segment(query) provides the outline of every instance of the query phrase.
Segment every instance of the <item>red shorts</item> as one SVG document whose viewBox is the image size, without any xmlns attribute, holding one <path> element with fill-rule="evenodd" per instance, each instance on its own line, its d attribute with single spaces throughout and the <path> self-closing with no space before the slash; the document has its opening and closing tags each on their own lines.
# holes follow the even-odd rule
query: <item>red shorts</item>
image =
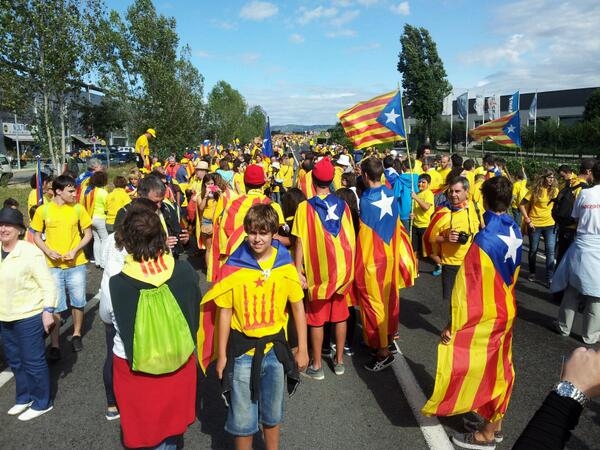
<svg viewBox="0 0 600 450">
<path fill-rule="evenodd" d="M 327 322 L 335 323 L 345 321 L 349 316 L 348 305 L 345 297 L 335 293 L 332 298 L 328 300 L 308 300 L 306 303 L 306 310 L 307 324 L 310 326 L 322 326 Z"/>
</svg>

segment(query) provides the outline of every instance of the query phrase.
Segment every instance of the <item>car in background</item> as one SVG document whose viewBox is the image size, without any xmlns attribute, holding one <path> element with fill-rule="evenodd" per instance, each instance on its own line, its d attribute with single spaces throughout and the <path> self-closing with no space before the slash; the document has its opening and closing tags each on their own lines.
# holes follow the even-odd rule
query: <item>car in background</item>
<svg viewBox="0 0 600 450">
<path fill-rule="evenodd" d="M 118 146 L 118 151 L 121 152 L 135 153 L 135 148 L 131 146 L 120 146 L 119 148 Z"/>
<path fill-rule="evenodd" d="M 9 158 L 5 155 L 0 154 L 0 186 L 4 187 L 8 185 L 9 180 L 13 177 L 13 172 Z"/>
<path fill-rule="evenodd" d="M 125 164 L 129 163 L 136 162 L 137 159 L 135 153 L 129 152 L 120 151 L 116 153 L 116 154 L 120 164 Z"/>
</svg>

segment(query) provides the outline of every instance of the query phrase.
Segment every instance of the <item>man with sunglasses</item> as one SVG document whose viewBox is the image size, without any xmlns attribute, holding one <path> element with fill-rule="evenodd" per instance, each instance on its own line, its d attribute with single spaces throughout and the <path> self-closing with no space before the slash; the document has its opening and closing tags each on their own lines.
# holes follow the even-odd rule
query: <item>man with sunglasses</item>
<svg viewBox="0 0 600 450">
<path fill-rule="evenodd" d="M 446 193 L 447 201 L 437 209 L 432 218 L 424 237 L 424 252 L 431 257 L 434 262 L 442 267 L 442 296 L 445 304 L 449 304 L 452 290 L 457 273 L 472 242 L 473 236 L 479 231 L 480 225 L 479 213 L 475 204 L 468 201 L 469 183 L 467 179 L 461 176 L 456 176 L 449 180 Z"/>
</svg>

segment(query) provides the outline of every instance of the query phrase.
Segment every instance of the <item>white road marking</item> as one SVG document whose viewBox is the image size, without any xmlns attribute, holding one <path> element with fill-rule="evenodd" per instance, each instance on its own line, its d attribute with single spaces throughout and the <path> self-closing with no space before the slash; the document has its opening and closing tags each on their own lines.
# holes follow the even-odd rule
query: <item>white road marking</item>
<svg viewBox="0 0 600 450">
<path fill-rule="evenodd" d="M 453 450 L 454 448 L 448 436 L 436 416 L 426 417 L 421 413 L 421 409 L 427 400 L 419 386 L 402 352 L 399 350 L 392 365 L 394 373 L 402 389 L 415 418 L 422 432 L 426 442 L 430 449 L 435 450 Z"/>
</svg>

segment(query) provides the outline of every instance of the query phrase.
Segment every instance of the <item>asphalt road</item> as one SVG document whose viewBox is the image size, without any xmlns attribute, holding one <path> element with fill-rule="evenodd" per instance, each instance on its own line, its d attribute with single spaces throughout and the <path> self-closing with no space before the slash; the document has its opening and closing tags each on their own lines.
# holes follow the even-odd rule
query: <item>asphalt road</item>
<svg viewBox="0 0 600 450">
<path fill-rule="evenodd" d="M 374 375 L 361 367 L 369 359 L 366 350 L 356 343 L 356 354 L 351 358 L 346 357 L 346 375 L 338 376 L 328 369 L 324 381 L 305 380 L 294 397 L 287 400 L 281 441 L 283 449 L 385 449 L 394 448 L 416 450 L 429 448 L 393 371 L 389 369 Z M 63 359 L 50 367 L 54 399 L 54 411 L 25 424 L 5 414 L 0 413 L 0 449 L 121 449 L 119 421 L 108 422 L 104 417 L 105 400 L 102 379 L 102 367 L 105 353 L 104 328 L 95 305 L 86 315 L 84 342 L 85 349 L 80 353 L 72 353 L 66 338 L 70 330 L 63 335 Z M 575 338 L 563 338 L 549 329 L 558 309 L 542 285 L 527 282 L 525 269 L 517 286 L 518 310 L 513 349 L 517 377 L 511 403 L 504 423 L 505 441 L 497 448 L 510 448 L 559 375 L 562 357 L 581 344 Z M 433 390 L 438 334 L 447 319 L 447 305 L 442 305 L 440 280 L 427 273 L 432 268 L 426 263 L 420 268 L 424 271 L 413 288 L 402 291 L 400 339 L 397 343 L 426 397 Z M 223 430 L 226 412 L 218 393 L 218 385 L 213 371 L 198 381 L 197 419 L 185 435 L 185 447 L 191 449 L 233 449 L 233 441 Z M 584 412 L 578 427 L 567 448 L 580 450 L 600 448 L 600 403 L 594 400 Z M 0 409 L 6 411 L 14 403 L 14 379 L 0 388 Z M 462 431 L 462 417 L 440 418 L 447 435 Z M 98 291 L 100 270 L 89 266 L 88 298 L 92 298 Z M 200 274 L 202 287 L 206 289 L 204 275 Z M 0 355 L 1 371 L 6 367 Z M 264 448 L 259 441 L 255 448 Z"/>
</svg>

